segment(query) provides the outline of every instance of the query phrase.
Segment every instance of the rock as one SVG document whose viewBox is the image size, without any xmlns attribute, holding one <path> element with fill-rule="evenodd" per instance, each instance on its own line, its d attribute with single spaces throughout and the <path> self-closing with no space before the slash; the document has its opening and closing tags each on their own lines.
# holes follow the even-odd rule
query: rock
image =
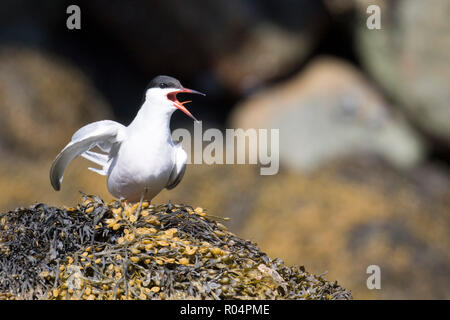
<svg viewBox="0 0 450 320">
<path fill-rule="evenodd" d="M 69 63 L 59 57 L 32 49 L 16 47 L 0 47 L 0 154 L 9 153 L 25 159 L 30 159 L 34 162 L 39 159 L 47 159 L 56 157 L 55 151 L 63 147 L 70 139 L 73 133 L 82 126 L 89 122 L 109 118 L 111 114 L 107 105 L 96 91 L 92 89 L 92 85 L 87 78 Z"/>
<path fill-rule="evenodd" d="M 74 208 L 54 208 L 42 203 L 0 214 L 0 298 L 33 299 L 84 299 L 88 300 L 113 299 L 127 300 L 166 299 L 351 299 L 351 294 L 336 283 L 331 283 L 318 276 L 310 274 L 301 266 L 286 267 L 280 259 L 272 259 L 258 249 L 255 243 L 236 237 L 201 208 L 171 204 L 159 206 L 150 205 L 145 201 L 139 209 L 139 203 L 127 204 L 117 201 L 106 204 L 97 196 L 84 196 L 83 203 Z"/>
<path fill-rule="evenodd" d="M 270 256 L 280 257 L 289 264 L 304 264 L 307 269 L 319 274 L 328 271 L 327 278 L 338 279 L 340 284 L 351 290 L 354 297 L 358 299 L 380 298 L 389 299 L 448 299 L 450 260 L 449 242 L 450 173 L 443 168 L 431 166 L 420 167 L 408 173 L 399 173 L 388 164 L 372 157 L 359 160 L 352 158 L 329 164 L 311 173 L 302 173 L 284 168 L 275 176 L 260 176 L 258 166 L 236 165 L 189 165 L 181 185 L 169 192 L 163 192 L 155 199 L 155 203 L 166 203 L 170 199 L 175 199 L 179 203 L 196 203 L 208 208 L 209 212 L 232 219 L 223 223 L 233 232 L 258 243 L 259 247 Z M 366 285 L 367 277 L 366 270 L 369 265 L 378 265 L 381 269 L 381 290 L 369 290 Z"/>
<path fill-rule="evenodd" d="M 60 150 L 59 148 L 47 154 L 45 158 L 36 160 L 23 158 L 9 154 L 3 155 L 0 164 L 0 203 L 0 209 L 11 208 L 27 205 L 31 201 L 41 201 L 46 203 L 71 205 L 78 202 L 79 194 L 79 189 L 88 192 L 96 192 L 107 199 L 113 198 L 107 191 L 105 177 L 94 173 L 86 169 L 93 164 L 81 158 L 75 159 L 66 170 L 64 184 L 59 192 L 54 191 L 50 184 L 49 175 L 50 167 L 54 158 Z M 69 135 L 67 139 L 71 139 Z"/>
<path fill-rule="evenodd" d="M 210 75 L 208 83 L 218 82 L 220 86 L 233 90 L 237 94 L 263 84 L 269 80 L 291 73 L 292 68 L 302 63 L 321 37 L 322 32 L 328 25 L 326 12 L 321 3 L 311 0 L 298 2 L 280 1 L 275 5 L 270 1 L 251 2 L 236 0 L 219 0 L 207 5 L 202 1 L 192 1 L 188 2 L 172 0 L 157 3 L 141 2 L 138 6 L 117 1 L 83 1 L 83 6 L 90 13 L 89 18 L 114 38 L 122 47 L 126 47 L 130 55 L 139 67 L 151 73 L 183 74 L 185 78 L 200 78 L 206 75 Z"/>
<path fill-rule="evenodd" d="M 246 93 L 257 88 L 262 86 L 269 81 L 278 77 L 289 74 L 299 66 L 311 52 L 318 41 L 317 31 L 313 32 L 308 29 L 293 31 L 284 29 L 273 23 L 262 23 L 255 26 L 249 30 L 246 38 L 239 47 L 220 57 L 215 67 L 215 71 L 219 79 L 223 81 L 229 88 L 238 93 Z"/>
<path fill-rule="evenodd" d="M 86 171 L 87 162 L 79 158 L 72 164 L 66 174 L 67 181 L 59 193 L 53 191 L 49 183 L 49 171 L 52 161 L 58 153 L 70 140 L 74 132 L 85 124 L 102 119 L 111 119 L 112 115 L 108 105 L 86 77 L 76 68 L 60 57 L 30 48 L 12 47 L 0 47 L 0 154 L 2 158 L 0 162 L 0 208 L 21 206 L 32 198 L 53 203 L 75 203 L 80 186 L 92 186 L 92 190 L 88 187 L 86 192 L 105 190 L 102 195 L 107 194 L 104 178 Z"/>
<path fill-rule="evenodd" d="M 310 40 L 303 39 L 298 34 L 286 31 L 274 24 L 265 24 L 256 26 L 250 30 L 246 40 L 238 48 L 220 58 L 215 68 L 218 77 L 236 92 L 245 92 L 262 85 L 268 80 L 275 78 L 280 75 L 287 74 L 299 64 L 310 51 Z"/>
<path fill-rule="evenodd" d="M 400 0 L 395 2 L 377 1 L 370 1 L 370 4 L 378 4 L 382 10 L 382 31 L 368 30 L 365 23 L 368 1 L 359 3 L 359 19 L 356 24 L 356 41 L 358 54 L 364 67 L 377 82 L 397 103 L 396 107 L 402 108 L 411 120 L 426 133 L 450 146 L 450 109 L 448 105 L 450 98 L 450 93 L 448 89 L 450 81 L 450 21 L 448 15 L 450 8 L 450 3 L 445 0 L 434 1 L 432 6 L 423 1 L 417 0 Z"/>
<path fill-rule="evenodd" d="M 424 147 L 417 135 L 408 124 L 380 95 L 357 69 L 347 63 L 335 58 L 321 57 L 310 63 L 304 71 L 284 83 L 260 93 L 237 105 L 230 121 L 231 127 L 242 128 L 280 128 L 280 163 L 301 170 L 311 170 L 335 159 L 353 154 L 371 153 L 381 157 L 400 168 L 409 168 L 415 165 L 424 157 Z"/>
</svg>

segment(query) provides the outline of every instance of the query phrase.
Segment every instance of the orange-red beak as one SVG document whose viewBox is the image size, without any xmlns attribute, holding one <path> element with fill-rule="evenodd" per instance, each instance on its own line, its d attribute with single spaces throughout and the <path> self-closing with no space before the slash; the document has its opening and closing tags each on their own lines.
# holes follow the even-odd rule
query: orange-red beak
<svg viewBox="0 0 450 320">
<path fill-rule="evenodd" d="M 198 121 L 188 110 L 184 105 L 185 104 L 190 102 L 192 101 L 186 101 L 182 102 L 178 101 L 177 97 L 175 96 L 179 93 L 186 93 L 199 94 L 204 96 L 206 95 L 202 93 L 191 89 L 184 88 L 179 90 L 173 91 L 167 94 L 167 98 L 173 102 L 176 108 L 177 108 L 182 111 L 194 120 Z"/>
</svg>

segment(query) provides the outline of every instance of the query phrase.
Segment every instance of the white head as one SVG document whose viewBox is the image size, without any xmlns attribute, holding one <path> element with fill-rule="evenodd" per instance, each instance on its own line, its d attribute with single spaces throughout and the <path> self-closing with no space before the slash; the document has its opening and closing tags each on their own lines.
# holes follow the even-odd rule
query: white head
<svg viewBox="0 0 450 320">
<path fill-rule="evenodd" d="M 172 77 L 168 76 L 161 75 L 152 79 L 147 87 L 146 91 L 145 100 L 161 108 L 167 107 L 169 112 L 170 110 L 172 112 L 178 109 L 182 111 L 190 117 L 196 121 L 197 121 L 195 117 L 188 111 L 184 105 L 190 101 L 181 102 L 176 98 L 177 93 L 189 93 L 205 95 L 195 90 L 184 88 L 178 80 Z"/>
</svg>

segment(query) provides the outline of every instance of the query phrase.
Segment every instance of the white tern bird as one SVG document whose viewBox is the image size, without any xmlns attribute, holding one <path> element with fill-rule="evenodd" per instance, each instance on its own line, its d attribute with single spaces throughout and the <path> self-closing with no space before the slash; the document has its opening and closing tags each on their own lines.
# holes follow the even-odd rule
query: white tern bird
<svg viewBox="0 0 450 320">
<path fill-rule="evenodd" d="M 175 143 L 171 138 L 170 123 L 171 116 L 175 110 L 179 109 L 196 121 L 195 117 L 187 110 L 184 104 L 191 101 L 181 102 L 175 96 L 179 93 L 185 93 L 204 94 L 194 90 L 184 88 L 177 79 L 167 76 L 158 76 L 152 79 L 145 92 L 145 100 L 133 121 L 127 127 L 114 121 L 106 120 L 91 123 L 76 131 L 70 142 L 57 156 L 50 169 L 50 180 L 54 190 L 59 190 L 62 182 L 65 169 L 74 158 L 81 156 L 101 166 L 103 169 L 88 168 L 96 173 L 107 176 L 107 186 L 109 191 L 114 197 L 132 202 L 145 199 L 150 200 L 158 194 L 164 188 L 171 189 L 177 186 L 183 177 L 186 169 L 187 155 L 180 145 Z M 89 151 L 96 146 L 105 153 Z"/>
</svg>

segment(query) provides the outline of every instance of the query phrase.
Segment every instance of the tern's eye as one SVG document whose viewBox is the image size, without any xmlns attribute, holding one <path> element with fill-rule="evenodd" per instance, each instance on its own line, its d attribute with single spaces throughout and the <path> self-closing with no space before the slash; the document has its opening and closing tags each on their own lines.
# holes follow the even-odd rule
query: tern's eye
<svg viewBox="0 0 450 320">
<path fill-rule="evenodd" d="M 159 87 L 162 89 L 166 88 L 169 86 L 165 83 L 160 83 Z"/>
</svg>

